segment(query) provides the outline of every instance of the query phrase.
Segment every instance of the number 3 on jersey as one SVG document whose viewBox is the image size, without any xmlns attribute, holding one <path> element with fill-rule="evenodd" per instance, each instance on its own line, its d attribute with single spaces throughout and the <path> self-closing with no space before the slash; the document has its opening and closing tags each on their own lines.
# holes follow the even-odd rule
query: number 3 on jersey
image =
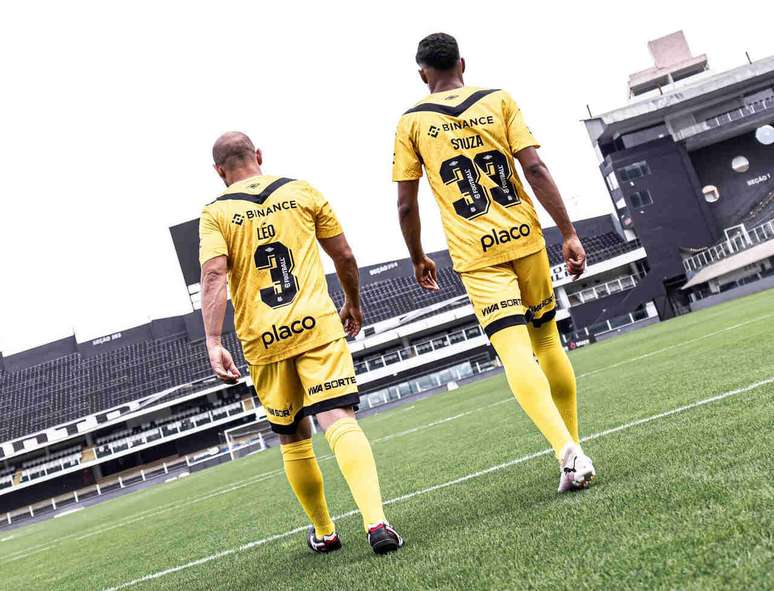
<svg viewBox="0 0 774 591">
<path fill-rule="evenodd" d="M 270 269 L 270 274 L 273 284 L 269 287 L 260 289 L 260 298 L 264 303 L 273 308 L 279 308 L 292 303 L 298 292 L 298 281 L 296 276 L 292 274 L 294 263 L 292 251 L 279 241 L 259 246 L 255 252 L 254 257 L 256 268 L 260 270 Z"/>
<path fill-rule="evenodd" d="M 466 219 L 472 219 L 488 212 L 490 204 L 490 199 L 486 189 L 479 183 L 481 171 L 485 174 L 496 187 L 488 190 L 492 199 L 498 204 L 504 207 L 509 207 L 519 204 L 520 200 L 511 179 L 512 174 L 508 158 L 498 151 L 494 150 L 476 154 L 473 161 L 462 155 L 454 157 L 443 162 L 440 169 L 440 175 L 444 183 L 448 185 L 455 183 L 463 197 L 453 203 L 457 214 Z"/>
</svg>

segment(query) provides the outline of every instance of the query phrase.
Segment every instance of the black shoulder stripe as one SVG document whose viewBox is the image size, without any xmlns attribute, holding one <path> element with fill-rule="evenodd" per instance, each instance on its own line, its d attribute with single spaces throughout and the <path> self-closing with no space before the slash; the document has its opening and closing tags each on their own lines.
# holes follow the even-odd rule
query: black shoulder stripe
<svg viewBox="0 0 774 591">
<path fill-rule="evenodd" d="M 286 178 L 282 177 L 270 183 L 260 194 L 238 193 L 227 194 L 218 198 L 217 201 L 230 200 L 245 200 L 261 205 L 278 189 L 286 184 L 294 181 L 296 179 Z"/>
<path fill-rule="evenodd" d="M 478 90 L 472 94 L 460 104 L 455 106 L 430 103 L 422 103 L 405 112 L 404 115 L 416 112 L 435 112 L 455 117 L 459 117 L 464 112 L 485 96 L 498 91 L 499 89 Z"/>
</svg>

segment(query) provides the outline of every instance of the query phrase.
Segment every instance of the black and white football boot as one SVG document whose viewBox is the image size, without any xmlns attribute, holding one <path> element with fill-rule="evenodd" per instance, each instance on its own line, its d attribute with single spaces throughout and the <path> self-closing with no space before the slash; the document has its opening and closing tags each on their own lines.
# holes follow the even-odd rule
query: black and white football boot
<svg viewBox="0 0 774 591">
<path fill-rule="evenodd" d="M 565 445 L 561 452 L 560 467 L 561 471 L 558 492 L 562 493 L 583 490 L 587 489 L 597 474 L 590 458 L 584 454 L 580 447 L 575 443 Z"/>
<path fill-rule="evenodd" d="M 380 554 L 384 554 L 398 550 L 404 545 L 404 541 L 394 528 L 388 522 L 384 521 L 369 527 L 368 532 L 368 541 L 375 553 Z"/>
<path fill-rule="evenodd" d="M 321 538 L 317 538 L 315 532 L 314 527 L 310 525 L 307 531 L 307 544 L 312 551 L 318 553 L 327 553 L 342 549 L 342 544 L 339 537 L 335 531 L 329 535 L 325 535 Z"/>
</svg>

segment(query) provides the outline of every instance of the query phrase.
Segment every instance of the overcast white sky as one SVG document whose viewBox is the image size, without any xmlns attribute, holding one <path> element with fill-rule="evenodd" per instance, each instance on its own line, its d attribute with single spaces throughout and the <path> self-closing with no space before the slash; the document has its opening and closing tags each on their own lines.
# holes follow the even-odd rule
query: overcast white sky
<svg viewBox="0 0 774 591">
<path fill-rule="evenodd" d="M 426 94 L 412 61 L 418 39 L 439 29 L 456 35 L 468 64 L 467 84 L 508 89 L 520 104 L 575 218 L 607 212 L 610 206 L 583 124 L 587 102 L 596 114 L 625 103 L 627 74 L 651 66 L 646 41 L 683 28 L 695 53 L 708 53 L 712 70 L 720 71 L 745 63 L 745 49 L 756 59 L 774 53 L 774 2 L 729 3 L 656 1 L 635 5 L 616 2 L 372 2 L 347 5 L 334 2 L 78 2 L 4 2 L 0 11 L 0 196 L 0 254 L 4 271 L 0 286 L 0 349 L 5 355 L 75 333 L 80 341 L 191 309 L 167 227 L 198 216 L 201 207 L 223 189 L 210 167 L 210 145 L 223 130 L 245 130 L 264 151 L 266 173 L 307 179 L 326 194 L 338 212 L 361 265 L 406 256 L 394 212 L 395 189 L 389 180 L 394 126 L 400 113 Z M 437 211 L 427 187 L 423 186 L 425 249 L 445 248 Z"/>
</svg>

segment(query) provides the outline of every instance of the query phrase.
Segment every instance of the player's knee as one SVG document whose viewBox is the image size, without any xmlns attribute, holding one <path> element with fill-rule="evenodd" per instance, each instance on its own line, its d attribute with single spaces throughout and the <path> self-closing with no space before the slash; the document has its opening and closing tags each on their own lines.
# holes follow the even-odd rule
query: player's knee
<svg viewBox="0 0 774 591">
<path fill-rule="evenodd" d="M 348 407 L 331 409 L 317 414 L 316 417 L 318 422 L 323 430 L 326 431 L 340 419 L 349 418 L 355 418 L 355 413 L 353 408 L 350 406 Z"/>
<path fill-rule="evenodd" d="M 310 417 L 303 417 L 296 426 L 295 432 L 291 434 L 285 434 L 283 433 L 278 435 L 281 445 L 296 443 L 311 438 L 312 434 L 312 426 Z"/>
<path fill-rule="evenodd" d="M 293 434 L 279 434 L 279 440 L 281 445 L 286 445 L 300 442 L 305 440 L 310 439 L 310 435 L 304 435 L 297 433 Z"/>
</svg>

